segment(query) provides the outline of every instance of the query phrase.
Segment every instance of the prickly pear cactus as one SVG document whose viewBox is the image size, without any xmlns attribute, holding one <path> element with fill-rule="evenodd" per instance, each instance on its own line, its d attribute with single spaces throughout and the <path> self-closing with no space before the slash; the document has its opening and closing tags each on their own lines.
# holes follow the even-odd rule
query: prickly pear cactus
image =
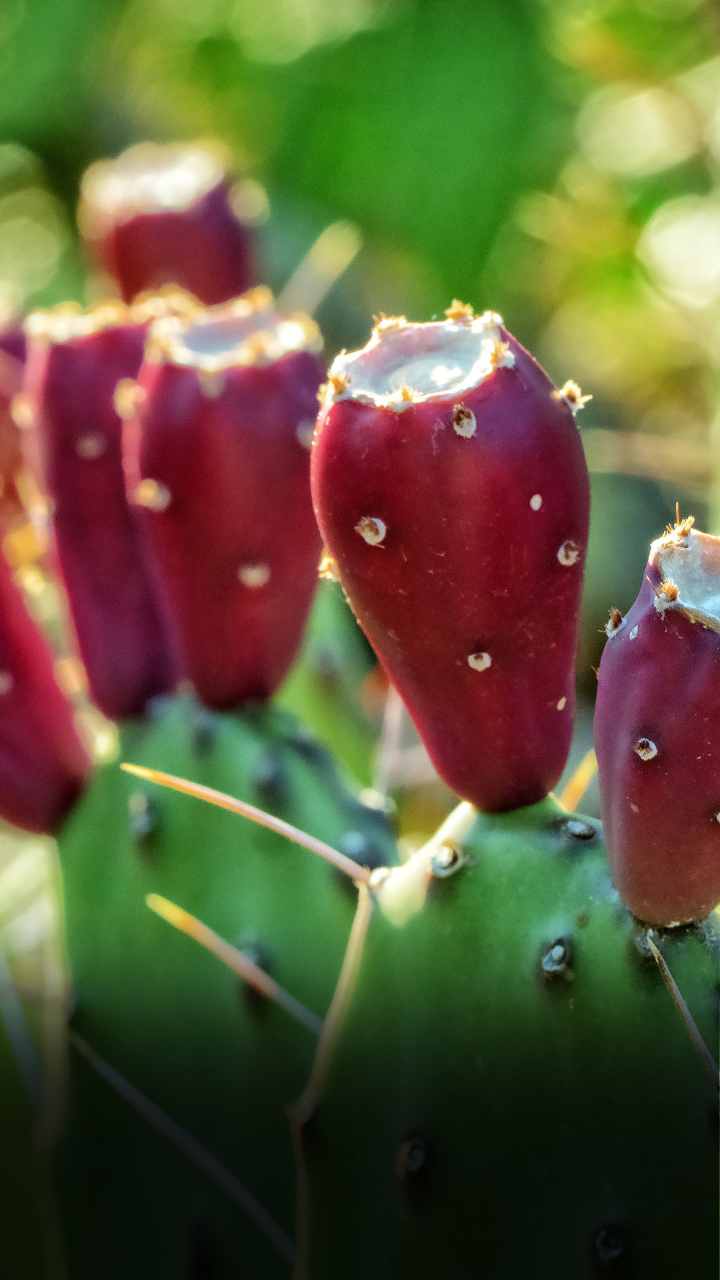
<svg viewBox="0 0 720 1280">
<path fill-rule="evenodd" d="M 129 1265 L 147 1275 L 194 1275 L 190 1265 L 199 1237 L 221 1275 L 236 1274 L 240 1264 L 256 1275 L 282 1274 L 289 1260 L 277 1243 L 293 1235 L 293 1163 L 284 1107 L 299 1093 L 314 1050 L 316 1034 L 332 993 L 352 918 L 354 890 L 341 873 L 275 834 L 186 797 L 143 785 L 119 772 L 116 762 L 100 771 L 60 833 L 69 953 L 75 1001 L 72 1028 L 102 1059 L 198 1141 L 274 1220 L 278 1231 L 201 1177 L 192 1164 L 125 1114 L 133 1109 L 106 1084 L 90 1083 L 84 1063 L 78 1062 L 71 1141 L 65 1148 L 65 1168 L 76 1206 L 67 1216 L 75 1225 L 84 1221 L 80 1203 L 91 1196 L 95 1236 L 76 1235 L 73 1251 L 82 1275 L 90 1272 L 99 1234 L 122 1239 L 112 1275 Z M 390 834 L 382 814 L 361 804 L 343 782 L 328 757 L 287 713 L 261 707 L 239 713 L 211 713 L 191 700 L 160 700 L 148 724 L 128 726 L 123 737 L 122 756 L 240 796 L 334 845 L 362 864 L 378 865 L 393 855 Z M 247 987 L 236 975 L 149 910 L 145 898 L 152 893 L 168 898 L 241 949 L 300 1003 L 303 1021 Z M 113 1169 L 109 1181 L 99 1181 L 99 1169 L 107 1169 L 107 1150 L 97 1146 L 98 1123 L 112 1131 Z M 132 1123 L 130 1142 L 123 1126 Z"/>
<path fill-rule="evenodd" d="M 428 845 L 399 869 L 374 874 L 371 918 L 364 943 L 356 949 L 357 980 L 345 1020 L 323 1061 L 324 1089 L 309 1092 L 300 1108 L 302 1141 L 301 1228 L 304 1252 L 297 1274 L 317 1280 L 332 1276 L 443 1277 L 552 1278 L 710 1276 L 716 1256 L 716 1088 L 659 973 L 651 948 L 659 948 L 707 1045 L 716 1046 L 720 932 L 712 920 L 678 931 L 648 931 L 625 909 L 610 879 L 600 825 L 547 802 L 495 818 L 462 804 Z"/>
<path fill-rule="evenodd" d="M 467 799 L 426 846 L 399 868 L 375 871 L 360 892 L 351 946 L 313 1071 L 293 1116 L 300 1147 L 298 1280 L 366 1276 L 580 1280 L 606 1274 L 670 1280 L 680 1274 L 711 1275 L 717 1256 L 717 990 L 720 973 L 720 928 L 708 913 L 720 894 L 712 851 L 717 805 L 704 786 L 688 786 L 693 731 L 712 762 L 711 694 L 717 589 L 707 582 L 717 552 L 684 521 L 651 556 L 648 581 L 626 622 L 616 621 L 601 668 L 598 743 L 610 848 L 609 866 L 599 824 L 565 812 L 547 793 L 564 766 L 570 741 L 575 642 L 587 517 L 587 476 L 572 415 L 586 400 L 572 381 L 558 391 L 491 313 L 480 317 L 455 302 L 443 322 L 380 321 L 364 350 L 340 356 L 331 367 L 313 448 L 312 477 L 317 516 L 331 559 L 363 628 L 404 698 L 440 774 Z M 656 739 L 675 747 L 664 763 Z"/>
<path fill-rule="evenodd" d="M 209 310 L 178 291 L 92 308 L 63 307 L 29 320 L 30 351 L 24 403 L 26 460 L 51 499 L 53 544 L 91 697 L 120 723 L 118 757 L 92 774 L 67 699 L 54 680 L 52 656 L 26 613 L 7 566 L 0 562 L 0 674 L 6 709 L 0 739 L 8 758 L 0 777 L 0 812 L 32 828 L 55 831 L 60 848 L 72 1000 L 70 1105 L 58 1176 L 72 1280 L 95 1275 L 100 1257 L 105 1275 L 284 1275 L 293 1255 L 293 1161 L 285 1108 L 301 1087 L 334 985 L 352 918 L 352 887 L 335 867 L 293 848 L 283 836 L 173 793 L 142 785 L 119 770 L 122 759 L 231 794 L 332 845 L 354 875 L 394 857 L 385 815 L 364 805 L 298 720 L 268 703 L 297 653 L 317 577 L 320 542 L 309 493 L 309 424 L 323 370 L 318 329 L 307 317 L 279 315 L 265 289 Z M 215 940 L 222 960 L 199 947 L 197 928 Z"/>
</svg>

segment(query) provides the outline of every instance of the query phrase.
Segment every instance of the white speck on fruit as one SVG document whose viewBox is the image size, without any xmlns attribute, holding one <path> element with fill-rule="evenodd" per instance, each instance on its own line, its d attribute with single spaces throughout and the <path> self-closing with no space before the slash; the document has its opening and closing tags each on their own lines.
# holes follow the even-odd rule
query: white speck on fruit
<svg viewBox="0 0 720 1280">
<path fill-rule="evenodd" d="M 224 372 L 216 370 L 198 369 L 197 373 L 199 384 L 204 395 L 211 399 L 219 398 L 225 389 L 226 381 Z"/>
<path fill-rule="evenodd" d="M 89 432 L 79 436 L 75 443 L 75 452 L 82 460 L 94 460 L 100 457 L 106 452 L 108 444 L 106 437 L 98 432 Z"/>
<path fill-rule="evenodd" d="M 155 512 L 164 512 L 169 507 L 171 500 L 171 493 L 165 485 L 151 478 L 146 478 L 141 481 L 134 490 L 133 499 L 135 504 Z"/>
<path fill-rule="evenodd" d="M 145 390 L 133 378 L 122 378 L 117 382 L 113 395 L 113 402 L 115 411 L 122 420 L 128 420 L 132 418 L 145 397 Z"/>
<path fill-rule="evenodd" d="M 634 640 L 638 637 L 639 629 L 638 624 L 632 627 L 629 633 L 629 639 Z"/>
<path fill-rule="evenodd" d="M 453 406 L 452 415 L 452 423 L 455 433 L 462 438 L 470 438 L 475 435 L 477 428 L 477 421 L 473 412 L 460 403 Z"/>
<path fill-rule="evenodd" d="M 484 651 L 472 653 L 467 656 L 467 663 L 470 668 L 478 672 L 483 672 L 490 668 L 492 664 L 492 658 L 489 653 Z"/>
<path fill-rule="evenodd" d="M 633 748 L 634 752 L 644 763 L 653 760 L 658 754 L 658 749 L 656 744 L 650 739 L 646 737 L 642 737 L 638 739 Z"/>
<path fill-rule="evenodd" d="M 572 566 L 576 564 L 580 555 L 580 548 L 573 540 L 567 540 L 562 543 L 557 552 L 557 558 L 560 564 L 566 567 Z"/>
<path fill-rule="evenodd" d="M 529 502 L 530 508 L 534 511 L 539 511 L 543 504 L 543 499 L 540 494 L 536 493 L 531 497 Z"/>
<path fill-rule="evenodd" d="M 297 441 L 306 449 L 310 449 L 312 444 L 315 424 L 313 420 L 309 419 L 303 419 L 297 424 L 295 432 Z"/>
<path fill-rule="evenodd" d="M 384 521 L 380 517 L 367 516 L 363 516 L 354 527 L 356 532 L 360 535 L 367 544 L 371 546 L 377 546 L 383 543 L 385 539 L 387 531 L 387 527 Z"/>
<path fill-rule="evenodd" d="M 28 394 L 23 392 L 18 392 L 12 399 L 10 407 L 11 416 L 16 426 L 20 430 L 28 430 L 33 428 L 34 424 L 34 412 L 32 403 Z"/>
<path fill-rule="evenodd" d="M 238 571 L 238 578 L 242 585 L 250 589 L 258 589 L 264 587 L 270 579 L 271 575 L 270 565 L 263 563 L 249 563 L 241 565 Z"/>
<path fill-rule="evenodd" d="M 563 696 L 557 701 L 556 705 L 556 709 L 560 712 L 564 710 L 567 704 L 567 697 Z"/>
</svg>

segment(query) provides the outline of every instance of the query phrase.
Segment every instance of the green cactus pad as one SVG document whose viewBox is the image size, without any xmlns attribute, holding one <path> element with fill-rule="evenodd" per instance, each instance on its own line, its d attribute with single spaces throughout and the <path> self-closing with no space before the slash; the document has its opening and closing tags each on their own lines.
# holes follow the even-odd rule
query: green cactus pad
<svg viewBox="0 0 720 1280">
<path fill-rule="evenodd" d="M 69 956 L 75 1000 L 72 1028 L 102 1061 L 190 1134 L 290 1236 L 292 1232 L 293 1164 L 285 1107 L 298 1093 L 314 1051 L 315 1035 L 281 1008 L 259 997 L 213 957 L 146 908 L 146 895 L 156 893 L 176 902 L 247 953 L 309 1010 L 322 1017 L 332 994 L 353 914 L 354 887 L 338 871 L 277 835 L 185 796 L 137 782 L 112 764 L 101 770 L 60 833 Z M 288 1263 L 233 1195 L 198 1170 L 81 1057 L 75 1047 L 70 1128 L 62 1168 L 67 1195 L 86 1201 L 66 1213 L 76 1232 L 70 1250 L 78 1277 L 90 1274 L 102 1250 L 104 1275 L 172 1277 L 287 1274 Z M 209 713 L 188 699 L 162 700 L 148 723 L 126 727 L 119 758 L 173 773 L 242 798 L 331 843 L 360 862 L 377 865 L 392 857 L 392 840 L 383 815 L 362 805 L 345 785 L 327 756 L 288 713 L 265 707 L 236 714 Z"/>
<path fill-rule="evenodd" d="M 374 906 L 352 1001 L 333 1048 L 325 1087 L 302 1127 L 304 1254 L 298 1274 L 305 1280 L 376 1279 L 592 1280 L 601 1276 L 662 1280 L 713 1274 L 717 1255 L 717 1087 L 660 975 L 645 929 L 625 910 L 610 882 L 599 823 L 566 813 L 549 800 L 516 813 L 487 817 L 462 804 L 429 845 L 401 868 L 374 877 Z M 716 1052 L 720 932 L 710 920 L 700 927 L 652 934 L 711 1053 Z"/>
</svg>

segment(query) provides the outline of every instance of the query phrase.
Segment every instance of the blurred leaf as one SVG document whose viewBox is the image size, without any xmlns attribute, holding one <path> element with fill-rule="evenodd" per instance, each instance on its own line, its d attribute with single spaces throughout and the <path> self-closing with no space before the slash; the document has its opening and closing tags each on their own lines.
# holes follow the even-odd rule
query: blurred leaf
<svg viewBox="0 0 720 1280">
<path fill-rule="evenodd" d="M 0 136 L 28 139 L 80 126 L 87 107 L 86 100 L 91 71 L 90 57 L 97 37 L 121 6 L 121 0 L 49 0 L 4 0 L 0 10 Z"/>
</svg>

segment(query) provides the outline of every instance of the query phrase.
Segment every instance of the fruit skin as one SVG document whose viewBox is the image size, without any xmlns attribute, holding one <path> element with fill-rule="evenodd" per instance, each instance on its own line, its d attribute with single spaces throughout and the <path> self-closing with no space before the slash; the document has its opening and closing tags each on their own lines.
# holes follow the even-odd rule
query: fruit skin
<svg viewBox="0 0 720 1280">
<path fill-rule="evenodd" d="M 124 162 L 135 153 L 145 157 L 145 169 L 161 188 L 165 166 L 172 161 L 172 155 L 185 151 L 191 162 L 193 153 L 205 153 L 203 146 L 169 146 L 141 144 L 112 161 L 102 161 L 88 171 L 84 180 L 80 221 L 89 250 L 118 285 L 123 300 L 132 301 L 140 292 L 156 289 L 165 284 L 178 284 L 210 306 L 244 293 L 257 279 L 253 230 L 233 209 L 233 187 L 221 166 L 213 165 L 217 174 L 208 184 L 200 182 L 193 199 L 175 206 L 145 200 L 142 188 L 128 189 L 126 209 L 104 209 L 95 175 L 116 173 L 122 178 Z"/>
<path fill-rule="evenodd" d="M 353 885 L 333 868 L 274 834 L 190 798 L 145 785 L 119 772 L 116 761 L 99 772 L 60 833 L 68 943 L 74 990 L 73 1030 L 216 1157 L 292 1235 L 293 1163 L 285 1106 L 299 1091 L 314 1051 L 315 1037 L 278 1007 L 252 993 L 220 962 L 145 908 L 145 895 L 159 892 L 187 909 L 239 947 L 250 948 L 275 979 L 319 1016 L 323 1014 L 333 991 L 353 913 Z M 170 1280 L 186 1275 L 199 1237 L 215 1261 L 214 1277 L 287 1275 L 287 1267 L 239 1207 L 212 1185 L 73 1055 L 72 1109 L 61 1169 L 74 1277 L 97 1275 L 97 1249 L 102 1247 L 108 1276 L 135 1274 Z M 393 842 L 383 815 L 360 804 L 327 757 L 291 715 L 268 707 L 245 708 L 241 713 L 210 713 L 189 699 L 173 698 L 155 703 L 151 720 L 124 727 L 120 758 L 168 770 L 240 796 L 298 825 L 373 866 L 393 858 Z"/>
<path fill-rule="evenodd" d="M 229 184 L 223 180 L 186 210 L 142 213 L 112 226 L 100 247 L 100 255 L 106 269 L 117 281 L 124 299 L 128 301 L 144 290 L 156 288 L 165 283 L 177 283 L 208 304 L 216 304 L 243 292 L 253 283 L 255 276 L 249 232 L 233 212 L 229 200 Z"/>
<path fill-rule="evenodd" d="M 326 1086 L 302 1131 L 300 1229 L 308 1244 L 295 1276 L 317 1280 L 338 1276 L 424 1280 L 439 1275 L 454 1280 L 491 1276 L 495 1280 L 593 1280 L 606 1275 L 674 1280 L 679 1274 L 712 1275 L 717 1258 L 717 1086 L 708 1077 L 647 947 L 647 933 L 622 905 L 608 875 L 599 823 L 563 811 L 552 800 L 506 815 L 476 816 L 469 805 L 445 834 L 466 860 L 450 878 L 414 873 L 407 863 L 378 888 L 354 996 L 332 1052 Z M 689 929 L 653 934 L 711 1051 L 717 1045 L 717 986 L 720 967 L 720 935 L 714 918 Z M 415 887 L 389 893 L 392 876 Z M 403 923 L 400 912 L 403 896 L 410 905 Z"/>
<path fill-rule="evenodd" d="M 662 596 L 662 560 L 669 548 L 675 564 L 701 550 L 714 557 L 709 581 L 720 582 L 720 540 L 690 529 L 684 539 L 672 531 L 654 543 L 638 596 L 617 630 L 609 636 L 600 663 L 594 727 L 602 806 L 611 865 L 617 887 L 632 911 L 642 920 L 667 926 L 704 918 L 720 901 L 720 688 L 717 677 L 720 649 L 717 619 L 704 622 L 684 609 L 682 593 L 675 603 Z M 644 738 L 652 745 L 643 749 Z"/>
<path fill-rule="evenodd" d="M 454 790 L 487 811 L 509 809 L 540 800 L 557 782 L 569 751 L 574 703 L 574 662 L 589 506 L 587 470 L 571 409 L 534 360 L 506 330 L 496 327 L 499 365 L 469 391 L 380 404 L 353 393 L 353 357 L 345 357 L 330 370 L 330 390 L 321 409 L 312 456 L 313 497 L 320 530 L 359 622 L 404 700 L 439 774 Z M 387 532 L 374 546 L 358 530 L 365 518 L 381 520 Z M 452 419 L 459 407 L 475 416 L 476 430 L 470 436 L 459 434 Z M 395 339 L 398 327 L 375 330 L 373 360 Z M 349 374 L 349 386 L 333 396 L 333 373 Z M 418 354 L 431 325 L 416 325 Z M 447 332 L 462 329 L 463 321 L 447 320 Z"/>
<path fill-rule="evenodd" d="M 141 396 L 126 455 L 129 494 L 139 497 L 143 485 L 153 485 L 163 497 L 137 509 L 178 635 L 183 667 L 205 705 L 220 708 L 271 696 L 295 658 L 316 584 L 320 542 L 310 499 L 308 449 L 297 429 L 313 420 L 323 366 L 314 351 L 296 351 L 266 363 L 230 366 L 214 372 L 174 362 L 172 355 L 156 360 L 150 348 L 139 377 Z"/>
<path fill-rule="evenodd" d="M 20 322 L 0 326 L 0 520 L 3 524 L 21 514 L 22 506 L 17 489 L 16 480 L 21 460 L 21 453 L 17 427 L 11 413 L 12 400 L 21 389 L 26 351 L 26 340 Z"/>
<path fill-rule="evenodd" d="M 122 422 L 114 404 L 114 391 L 120 379 L 135 378 L 141 363 L 147 327 L 123 307 L 67 315 L 67 331 L 63 334 L 63 310 L 39 315 L 30 321 L 31 347 L 25 386 L 34 430 L 24 433 L 32 466 L 52 504 L 52 525 L 57 563 L 67 595 L 76 637 L 93 699 L 108 717 L 120 718 L 141 713 L 148 699 L 173 687 L 178 673 L 174 644 L 142 542 L 139 524 L 126 499 L 122 461 Z"/>
<path fill-rule="evenodd" d="M 88 756 L 75 728 L 72 709 L 55 678 L 52 653 L 40 631 L 32 620 L 7 562 L 0 556 L 0 791 L 0 814 L 5 820 L 32 832 L 52 832 L 78 795 L 90 767 Z"/>
</svg>

